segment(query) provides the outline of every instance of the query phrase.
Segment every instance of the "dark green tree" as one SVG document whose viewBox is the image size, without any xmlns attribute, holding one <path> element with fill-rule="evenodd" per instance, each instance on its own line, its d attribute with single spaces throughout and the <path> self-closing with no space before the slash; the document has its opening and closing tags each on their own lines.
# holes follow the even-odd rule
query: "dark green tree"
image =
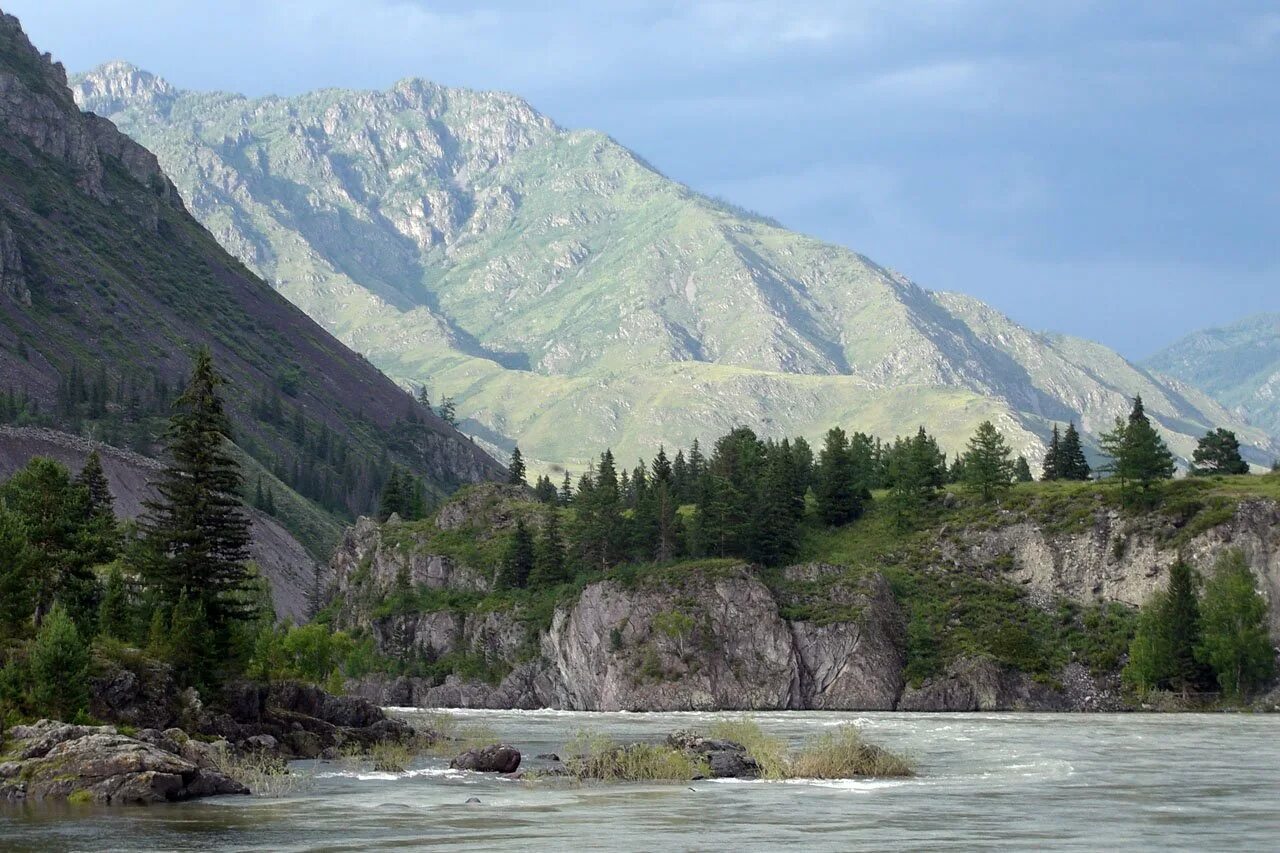
<svg viewBox="0 0 1280 853">
<path fill-rule="evenodd" d="M 535 488 L 535 498 L 540 502 L 546 504 L 555 504 L 558 499 L 558 495 L 556 487 L 549 477 L 550 476 L 542 475 L 537 478 Z"/>
<path fill-rule="evenodd" d="M 565 546 L 561 533 L 559 514 L 555 509 L 548 509 L 541 533 L 536 542 L 533 566 L 528 582 L 529 587 L 539 589 L 555 586 L 567 582 L 569 578 L 566 562 Z"/>
<path fill-rule="evenodd" d="M 1058 426 L 1055 422 L 1053 428 L 1049 445 L 1042 466 L 1041 481 L 1053 481 L 1062 478 L 1062 445 Z"/>
<path fill-rule="evenodd" d="M 1013 477 L 1016 482 L 1033 482 L 1033 476 L 1025 456 L 1019 455 L 1014 462 L 1013 471 Z"/>
<path fill-rule="evenodd" d="M 1193 463 L 1190 469 L 1190 475 L 1197 476 L 1249 474 L 1249 465 L 1242 459 L 1238 440 L 1234 432 L 1221 428 L 1208 431 L 1199 441 L 1193 455 Z"/>
<path fill-rule="evenodd" d="M 834 427 L 826 433 L 823 447 L 819 454 L 816 472 L 815 497 L 819 516 L 825 524 L 834 526 L 848 523 L 861 515 L 870 495 L 865 481 L 861 479 L 844 431 L 838 427 Z"/>
<path fill-rule="evenodd" d="M 99 613 L 98 626 L 99 633 L 123 641 L 131 640 L 133 632 L 133 623 L 128 590 L 122 571 L 118 565 L 113 565 L 109 572 Z"/>
<path fill-rule="evenodd" d="M 514 485 L 526 486 L 526 467 L 519 447 L 517 445 L 513 447 L 508 467 L 508 483 Z"/>
<path fill-rule="evenodd" d="M 0 501 L 0 638 L 16 636 L 24 631 L 31 621 L 35 608 L 35 597 L 37 554 L 30 546 L 20 515 L 9 510 L 4 503 Z"/>
<path fill-rule="evenodd" d="M 533 536 L 523 519 L 519 519 L 505 554 L 498 577 L 497 586 L 501 589 L 523 588 L 527 586 L 535 564 L 535 545 Z"/>
<path fill-rule="evenodd" d="M 148 585 L 163 606 L 174 608 L 175 619 L 198 611 L 208 624 L 213 646 L 206 660 L 226 662 L 235 624 L 258 615 L 244 602 L 251 575 L 246 565 L 251 526 L 240 499 L 242 480 L 238 464 L 229 449 L 231 428 L 219 391 L 224 381 L 215 369 L 209 350 L 203 348 L 197 353 L 189 383 L 177 401 L 166 432 L 168 462 L 155 485 L 157 499 L 148 502 L 143 528 L 158 558 L 146 567 Z M 186 603 L 182 615 L 175 609 L 180 599 Z"/>
<path fill-rule="evenodd" d="M 1093 473 L 1086 459 L 1079 434 L 1075 427 L 1074 422 L 1070 422 L 1063 436 L 1060 450 L 1058 478 L 1066 480 L 1075 481 L 1087 481 Z"/>
<path fill-rule="evenodd" d="M 1120 482 L 1123 495 L 1128 502 L 1151 503 L 1157 497 L 1156 484 L 1160 481 L 1171 478 L 1175 470 L 1174 458 L 1146 415 L 1142 401 L 1138 395 L 1127 420 L 1117 418 L 1114 429 L 1102 437 L 1103 452 L 1112 459 L 1108 468 Z"/>
<path fill-rule="evenodd" d="M 114 523 L 114 501 L 101 461 L 99 453 L 95 448 L 89 455 L 75 481 L 79 485 L 85 489 L 88 495 L 90 513 L 109 519 Z"/>
<path fill-rule="evenodd" d="M 571 476 L 566 469 L 559 493 L 559 501 L 562 506 L 569 506 L 573 499 L 573 490 Z"/>
<path fill-rule="evenodd" d="M 996 493 L 1009 487 L 1014 475 L 1014 464 L 1010 458 L 1011 452 L 1002 435 L 990 421 L 984 421 L 979 426 L 974 436 L 970 440 L 963 458 L 964 477 L 967 485 L 980 491 L 984 500 L 992 500 Z"/>
</svg>

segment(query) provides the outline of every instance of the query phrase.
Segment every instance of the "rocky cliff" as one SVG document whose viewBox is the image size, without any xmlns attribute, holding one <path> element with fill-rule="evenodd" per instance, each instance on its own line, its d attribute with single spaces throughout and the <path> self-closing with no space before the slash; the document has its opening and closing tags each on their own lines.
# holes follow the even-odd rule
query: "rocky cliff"
<svg viewBox="0 0 1280 853">
<path fill-rule="evenodd" d="M 996 614 L 1021 632 L 1023 624 L 1056 624 L 1071 607 L 1138 606 L 1166 582 L 1168 568 L 1181 557 L 1206 571 L 1226 548 L 1241 548 L 1270 604 L 1273 629 L 1280 624 L 1280 507 L 1271 499 L 1245 499 L 1182 519 L 1175 513 L 1127 515 L 1101 504 L 1074 513 L 1070 522 L 1001 509 L 979 522 L 944 524 L 920 534 L 909 573 L 895 557 L 884 568 L 808 563 L 770 571 L 731 561 L 708 561 L 624 572 L 591 581 L 560 596 L 549 615 L 532 605 L 488 594 L 492 568 L 467 564 L 456 548 L 442 549 L 439 522 L 380 526 L 364 519 L 350 530 L 331 564 L 331 594 L 338 625 L 370 631 L 380 651 L 395 658 L 459 664 L 432 677 L 374 676 L 348 687 L 371 701 L 392 705 L 639 710 L 770 709 L 891 710 L 1113 709 L 1122 707 L 1115 660 L 1105 665 L 1069 650 L 1089 644 L 1089 624 L 1076 627 L 1025 670 L 1000 656 L 1002 638 L 1018 661 L 1043 635 L 997 633 L 995 651 L 967 650 L 944 635 L 951 631 L 981 633 L 984 626 L 960 623 L 996 617 L 953 607 L 941 626 L 919 618 L 921 588 L 940 598 L 967 582 L 1006 609 Z M 468 509 L 507 519 L 515 510 L 492 491 L 478 490 L 442 511 L 446 525 L 465 525 Z M 400 611 L 376 607 L 404 579 L 438 593 Z M 909 684 L 913 656 L 940 656 L 944 649 L 960 649 Z"/>
</svg>

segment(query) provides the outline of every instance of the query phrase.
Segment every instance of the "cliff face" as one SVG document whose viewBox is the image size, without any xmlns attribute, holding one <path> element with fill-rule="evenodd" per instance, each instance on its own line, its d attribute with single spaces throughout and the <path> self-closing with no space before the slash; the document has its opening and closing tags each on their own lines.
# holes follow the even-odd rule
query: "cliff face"
<svg viewBox="0 0 1280 853">
<path fill-rule="evenodd" d="M 860 710 L 1103 710 L 1121 707 L 1116 672 L 1091 671 L 1075 660 L 1036 677 L 986 657 L 962 654 L 922 681 L 907 684 L 908 646 L 922 641 L 908 637 L 908 617 L 884 574 L 817 562 L 770 572 L 722 560 L 598 579 L 558 605 L 548 619 L 500 606 L 458 607 L 445 601 L 424 611 L 375 616 L 375 607 L 406 574 L 415 586 L 481 599 L 492 581 L 491 573 L 432 549 L 439 523 L 465 530 L 478 518 L 510 522 L 512 512 L 494 487 L 484 487 L 443 508 L 437 524 L 380 526 L 365 519 L 350 530 L 331 564 L 331 588 L 341 624 L 365 626 L 384 654 L 405 659 L 466 660 L 487 667 L 489 678 L 448 676 L 439 685 L 423 678 L 372 677 L 349 687 L 372 701 L 394 705 L 632 710 L 785 709 Z M 1215 523 L 1198 532 L 1160 515 L 1128 517 L 1101 507 L 1068 529 L 1015 516 L 934 531 L 927 571 L 983 577 L 1025 596 L 1026 608 L 1056 613 L 1062 602 L 1140 604 L 1167 582 L 1167 570 L 1180 556 L 1205 572 L 1226 548 L 1241 548 L 1271 606 L 1272 625 L 1280 624 L 1277 559 L 1280 554 L 1280 509 L 1272 500 L 1243 500 Z"/>
</svg>

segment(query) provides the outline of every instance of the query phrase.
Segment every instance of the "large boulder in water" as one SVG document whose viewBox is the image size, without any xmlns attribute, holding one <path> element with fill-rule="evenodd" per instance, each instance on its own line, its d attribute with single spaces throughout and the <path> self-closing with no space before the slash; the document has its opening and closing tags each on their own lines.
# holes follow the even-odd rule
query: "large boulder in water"
<svg viewBox="0 0 1280 853">
<path fill-rule="evenodd" d="M 733 778 L 754 779 L 760 775 L 760 767 L 755 758 L 750 755 L 744 745 L 734 741 L 723 739 L 707 738 L 688 731 L 677 731 L 667 737 L 667 746 L 685 753 L 694 758 L 705 760 L 709 766 L 711 778 Z"/>
<path fill-rule="evenodd" d="M 454 769 L 498 773 L 513 773 L 520 767 L 521 753 L 512 746 L 501 744 L 495 744 L 481 748 L 468 750 L 460 754 L 450 762 L 450 767 Z"/>
<path fill-rule="evenodd" d="M 69 799 L 107 804 L 164 802 L 221 794 L 247 794 L 247 788 L 210 767 L 203 767 L 160 746 L 118 733 L 114 728 L 68 725 L 44 719 L 35 725 L 14 727 L 9 734 L 16 743 L 16 759 L 0 764 L 0 801 Z"/>
</svg>

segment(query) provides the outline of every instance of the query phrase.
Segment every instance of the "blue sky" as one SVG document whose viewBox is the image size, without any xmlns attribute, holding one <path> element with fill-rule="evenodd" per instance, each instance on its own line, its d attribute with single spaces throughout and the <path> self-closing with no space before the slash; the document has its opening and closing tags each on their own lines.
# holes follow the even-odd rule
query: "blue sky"
<svg viewBox="0 0 1280 853">
<path fill-rule="evenodd" d="M 931 288 L 972 293 L 1032 327 L 1085 335 L 1139 358 L 1186 331 L 1280 305 L 1280 4 L 1256 2 L 1140 2 L 935 0 L 931 2 L 782 2 L 427 2 L 423 0 L 220 0 L 6 0 L 33 40 L 75 72 L 112 58 L 127 59 L 186 88 L 289 94 L 324 86 L 381 88 L 410 75 L 448 84 L 515 91 L 564 126 L 603 129 L 677 180 L 780 219 L 788 226 L 853 248 Z"/>
</svg>

